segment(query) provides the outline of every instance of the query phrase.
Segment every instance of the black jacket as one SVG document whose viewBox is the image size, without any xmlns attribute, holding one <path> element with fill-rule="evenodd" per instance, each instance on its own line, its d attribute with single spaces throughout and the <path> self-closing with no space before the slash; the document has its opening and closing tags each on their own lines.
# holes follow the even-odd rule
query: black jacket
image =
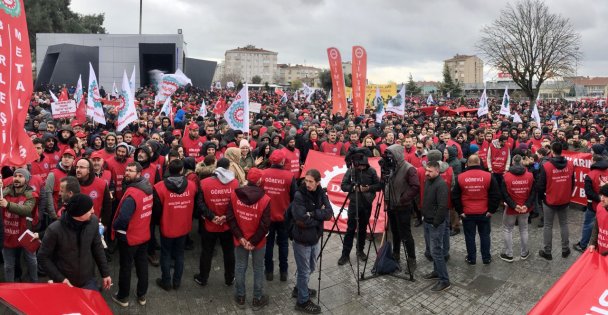
<svg viewBox="0 0 608 315">
<path fill-rule="evenodd" d="M 108 265 L 101 241 L 98 226 L 99 222 L 96 216 L 92 216 L 90 221 L 83 224 L 79 227 L 77 222 L 64 213 L 60 219 L 52 223 L 47 229 L 40 248 L 38 252 L 38 260 L 43 271 L 46 272 L 50 279 L 57 283 L 62 283 L 66 277 L 71 284 L 77 287 L 82 287 L 88 281 L 95 278 L 96 274 L 95 269 L 96 264 L 102 277 L 106 277 L 110 275 Z"/>
<path fill-rule="evenodd" d="M 438 176 L 433 179 L 426 179 L 425 182 L 424 192 L 421 211 L 425 223 L 432 224 L 435 228 L 445 221 L 448 215 L 448 193 L 449 189 L 447 184 L 441 176 Z"/>
<path fill-rule="evenodd" d="M 326 192 L 319 186 L 312 192 L 308 191 L 305 184 L 302 184 L 295 193 L 294 200 L 290 206 L 291 212 L 294 222 L 293 230 L 291 235 L 295 241 L 301 244 L 311 246 L 316 244 L 323 232 L 323 222 L 328 220 L 332 217 L 333 211 Z"/>
<path fill-rule="evenodd" d="M 360 209 L 371 209 L 372 204 L 377 192 L 381 190 L 383 185 L 379 179 L 375 169 L 369 166 L 367 169 L 361 171 L 357 170 L 354 173 L 354 182 L 353 182 L 351 174 L 352 174 L 352 168 L 349 168 L 346 172 L 341 183 L 341 190 L 347 193 L 352 192 L 349 197 L 352 206 L 354 207 L 356 199 Z M 356 183 L 362 186 L 369 186 L 369 192 L 354 192 L 355 183 Z"/>
</svg>

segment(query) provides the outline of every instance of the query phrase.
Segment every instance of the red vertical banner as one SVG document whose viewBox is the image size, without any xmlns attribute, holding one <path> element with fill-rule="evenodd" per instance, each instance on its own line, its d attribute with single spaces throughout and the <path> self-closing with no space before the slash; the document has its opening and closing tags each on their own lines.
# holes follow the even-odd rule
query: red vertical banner
<svg viewBox="0 0 608 315">
<path fill-rule="evenodd" d="M 31 140 L 25 132 L 24 125 L 33 88 L 31 57 L 29 39 L 24 6 L 22 0 L 7 1 L 3 0 L 0 4 L 0 139 L 0 166 L 21 166 L 36 159 L 36 152 Z"/>
<path fill-rule="evenodd" d="M 364 114 L 365 108 L 366 75 L 367 71 L 367 54 L 365 49 L 361 46 L 352 46 L 352 96 L 354 112 L 355 116 L 360 116 L 358 115 Z"/>
<path fill-rule="evenodd" d="M 327 49 L 331 75 L 332 81 L 332 114 L 340 113 L 344 116 L 347 110 L 346 102 L 344 76 L 342 66 L 342 62 L 340 53 L 337 48 L 332 47 Z"/>
</svg>

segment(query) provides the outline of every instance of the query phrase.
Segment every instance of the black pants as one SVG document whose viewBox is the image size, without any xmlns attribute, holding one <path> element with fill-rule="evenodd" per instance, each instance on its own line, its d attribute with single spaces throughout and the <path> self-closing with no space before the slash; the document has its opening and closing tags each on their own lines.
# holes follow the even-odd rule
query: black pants
<svg viewBox="0 0 608 315">
<path fill-rule="evenodd" d="M 396 207 L 389 211 L 388 214 L 389 222 L 393 237 L 393 251 L 395 255 L 399 255 L 402 239 L 405 243 L 405 249 L 409 258 L 416 259 L 415 246 L 411 230 L 411 224 L 412 206 L 411 206 Z"/>
<path fill-rule="evenodd" d="M 210 273 L 213 250 L 217 241 L 219 241 L 222 248 L 224 263 L 224 276 L 226 282 L 232 282 L 235 274 L 235 258 L 233 238 L 232 234 L 230 230 L 223 232 L 208 232 L 203 226 L 201 230 L 201 239 L 202 249 L 199 266 L 200 270 L 200 277 L 203 282 L 207 282 Z"/>
<path fill-rule="evenodd" d="M 118 245 L 120 260 L 118 291 L 118 298 L 123 299 L 129 296 L 131 281 L 131 271 L 134 263 L 138 280 L 136 293 L 139 298 L 146 295 L 148 287 L 148 266 L 146 249 L 147 247 L 147 243 L 134 246 L 129 246 L 126 240 L 122 239 L 118 239 Z"/>
<path fill-rule="evenodd" d="M 371 204 L 369 208 L 359 207 L 358 211 L 359 215 L 359 223 L 357 227 L 357 212 L 354 206 L 348 208 L 348 212 L 347 229 L 344 237 L 344 241 L 342 253 L 342 256 L 349 256 L 353 245 L 355 230 L 357 230 L 357 251 L 363 251 L 365 245 L 367 228 L 371 214 Z"/>
</svg>

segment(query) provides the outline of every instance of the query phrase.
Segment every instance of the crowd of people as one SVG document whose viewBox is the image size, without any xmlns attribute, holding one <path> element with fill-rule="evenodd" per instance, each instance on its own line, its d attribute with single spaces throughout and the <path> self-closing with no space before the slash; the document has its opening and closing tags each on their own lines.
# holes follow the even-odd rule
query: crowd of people
<svg viewBox="0 0 608 315">
<path fill-rule="evenodd" d="M 501 208 L 504 242 L 498 258 L 507 262 L 514 262 L 513 229 L 517 225 L 520 232 L 520 259 L 529 258 L 528 227 L 534 217 L 543 229 L 543 243 L 538 256 L 552 260 L 552 231 L 555 215 L 559 220 L 562 257 L 570 256 L 568 216 L 574 182 L 574 165 L 561 154 L 564 150 L 593 153 L 593 163 L 585 179 L 586 207 L 581 239 L 571 247 L 582 252 L 588 248 L 606 254 L 608 246 L 599 235 L 608 229 L 608 218 L 604 212 L 608 203 L 608 128 L 605 102 L 538 102 L 541 125 L 531 118 L 531 102 L 512 103 L 512 111 L 519 113 L 522 123 L 498 114 L 500 100 L 490 100 L 490 114 L 479 117 L 475 113 L 453 116 L 423 112 L 420 107 L 436 106 L 477 108 L 478 100 L 442 100 L 440 104 L 425 104 L 424 98 L 408 97 L 404 116 L 387 113 L 378 124 L 373 108 L 360 116 L 332 114 L 331 103 L 320 89 L 309 97 L 284 97 L 267 90 L 250 91 L 250 100 L 262 104 L 260 113 L 250 115 L 251 132 L 232 130 L 214 105 L 220 98 L 229 104 L 238 90 L 203 90 L 188 85 L 174 93 L 172 115 L 159 114 L 152 86 L 136 90 L 138 119 L 118 133 L 116 129 L 117 111 L 110 101 L 104 108 L 107 125 L 52 119 L 50 94 L 45 90 L 33 94 L 25 127 L 39 156 L 29 165 L 2 168 L 3 196 L 1 200 L 4 280 L 38 282 L 40 274 L 52 281 L 89 289 L 109 289 L 112 284 L 108 261 L 119 259 L 118 290 L 111 295 L 114 303 L 128 307 L 132 267 L 137 275 L 136 300 L 145 306 L 149 265 L 160 266 L 162 276 L 154 282 L 165 291 L 179 290 L 184 276 L 184 253 L 194 248 L 192 237 L 199 234 L 201 245 L 199 272 L 190 276 L 199 286 L 218 285 L 209 283 L 213 249 L 218 241 L 222 249 L 224 284 L 235 287 L 235 304 L 245 308 L 247 292 L 245 281 L 250 254 L 254 277 L 252 308 L 257 311 L 269 303 L 264 288 L 264 281 L 288 281 L 290 269 L 288 262 L 290 240 L 296 264 L 297 283 L 293 290 L 296 311 L 320 314 L 321 308 L 311 300 L 318 292 L 307 287 L 318 253 L 324 222 L 331 219 L 333 211 L 321 184 L 321 174 L 314 169 L 301 173 L 310 150 L 343 157 L 354 148 L 367 148 L 370 155 L 394 162 L 392 172 L 382 179 L 366 158 L 345 176 L 340 188 L 351 193 L 348 220 L 339 266 L 348 263 L 356 234 L 356 259 L 365 260 L 366 227 L 374 198 L 384 189 L 389 208 L 388 219 L 393 238 L 393 259 L 400 261 L 402 243 L 408 269 L 415 270 L 418 260 L 414 237 L 425 238 L 424 257 L 433 263 L 433 271 L 423 277 L 437 282 L 431 290 L 441 291 L 451 287 L 445 261 L 460 253 L 450 252 L 450 237 L 464 231 L 467 264 L 476 265 L 476 233 L 480 235 L 481 262 L 491 264 L 491 217 Z M 24 248 L 18 239 L 29 228 L 42 242 L 37 254 Z M 207 116 L 200 115 L 200 104 L 208 105 Z M 25 256 L 27 274 L 20 265 L 21 255 Z M 113 98 L 101 89 L 102 98 Z M 49 87 L 57 93 L 61 87 Z M 278 269 L 273 265 L 278 255 Z"/>
</svg>

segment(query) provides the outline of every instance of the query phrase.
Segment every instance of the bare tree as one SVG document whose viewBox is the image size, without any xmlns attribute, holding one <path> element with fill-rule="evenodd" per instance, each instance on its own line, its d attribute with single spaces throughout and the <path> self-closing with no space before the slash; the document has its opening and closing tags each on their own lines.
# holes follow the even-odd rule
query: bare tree
<svg viewBox="0 0 608 315">
<path fill-rule="evenodd" d="M 499 18 L 481 30 L 482 36 L 481 40 L 477 43 L 477 47 L 485 57 L 488 63 L 500 70 L 509 73 L 514 81 L 530 99 L 535 99 L 535 93 L 546 80 L 553 77 L 572 75 L 582 54 L 579 49 L 581 37 L 574 29 L 568 18 L 550 12 L 546 4 L 540 0 L 521 0 L 513 6 L 509 4 L 502 10 Z"/>
<path fill-rule="evenodd" d="M 228 81 L 229 82 L 233 82 L 235 86 L 240 82 L 242 81 L 241 78 L 240 74 L 234 73 L 224 73 L 221 79 L 220 80 L 222 87 L 225 87 Z"/>
</svg>

